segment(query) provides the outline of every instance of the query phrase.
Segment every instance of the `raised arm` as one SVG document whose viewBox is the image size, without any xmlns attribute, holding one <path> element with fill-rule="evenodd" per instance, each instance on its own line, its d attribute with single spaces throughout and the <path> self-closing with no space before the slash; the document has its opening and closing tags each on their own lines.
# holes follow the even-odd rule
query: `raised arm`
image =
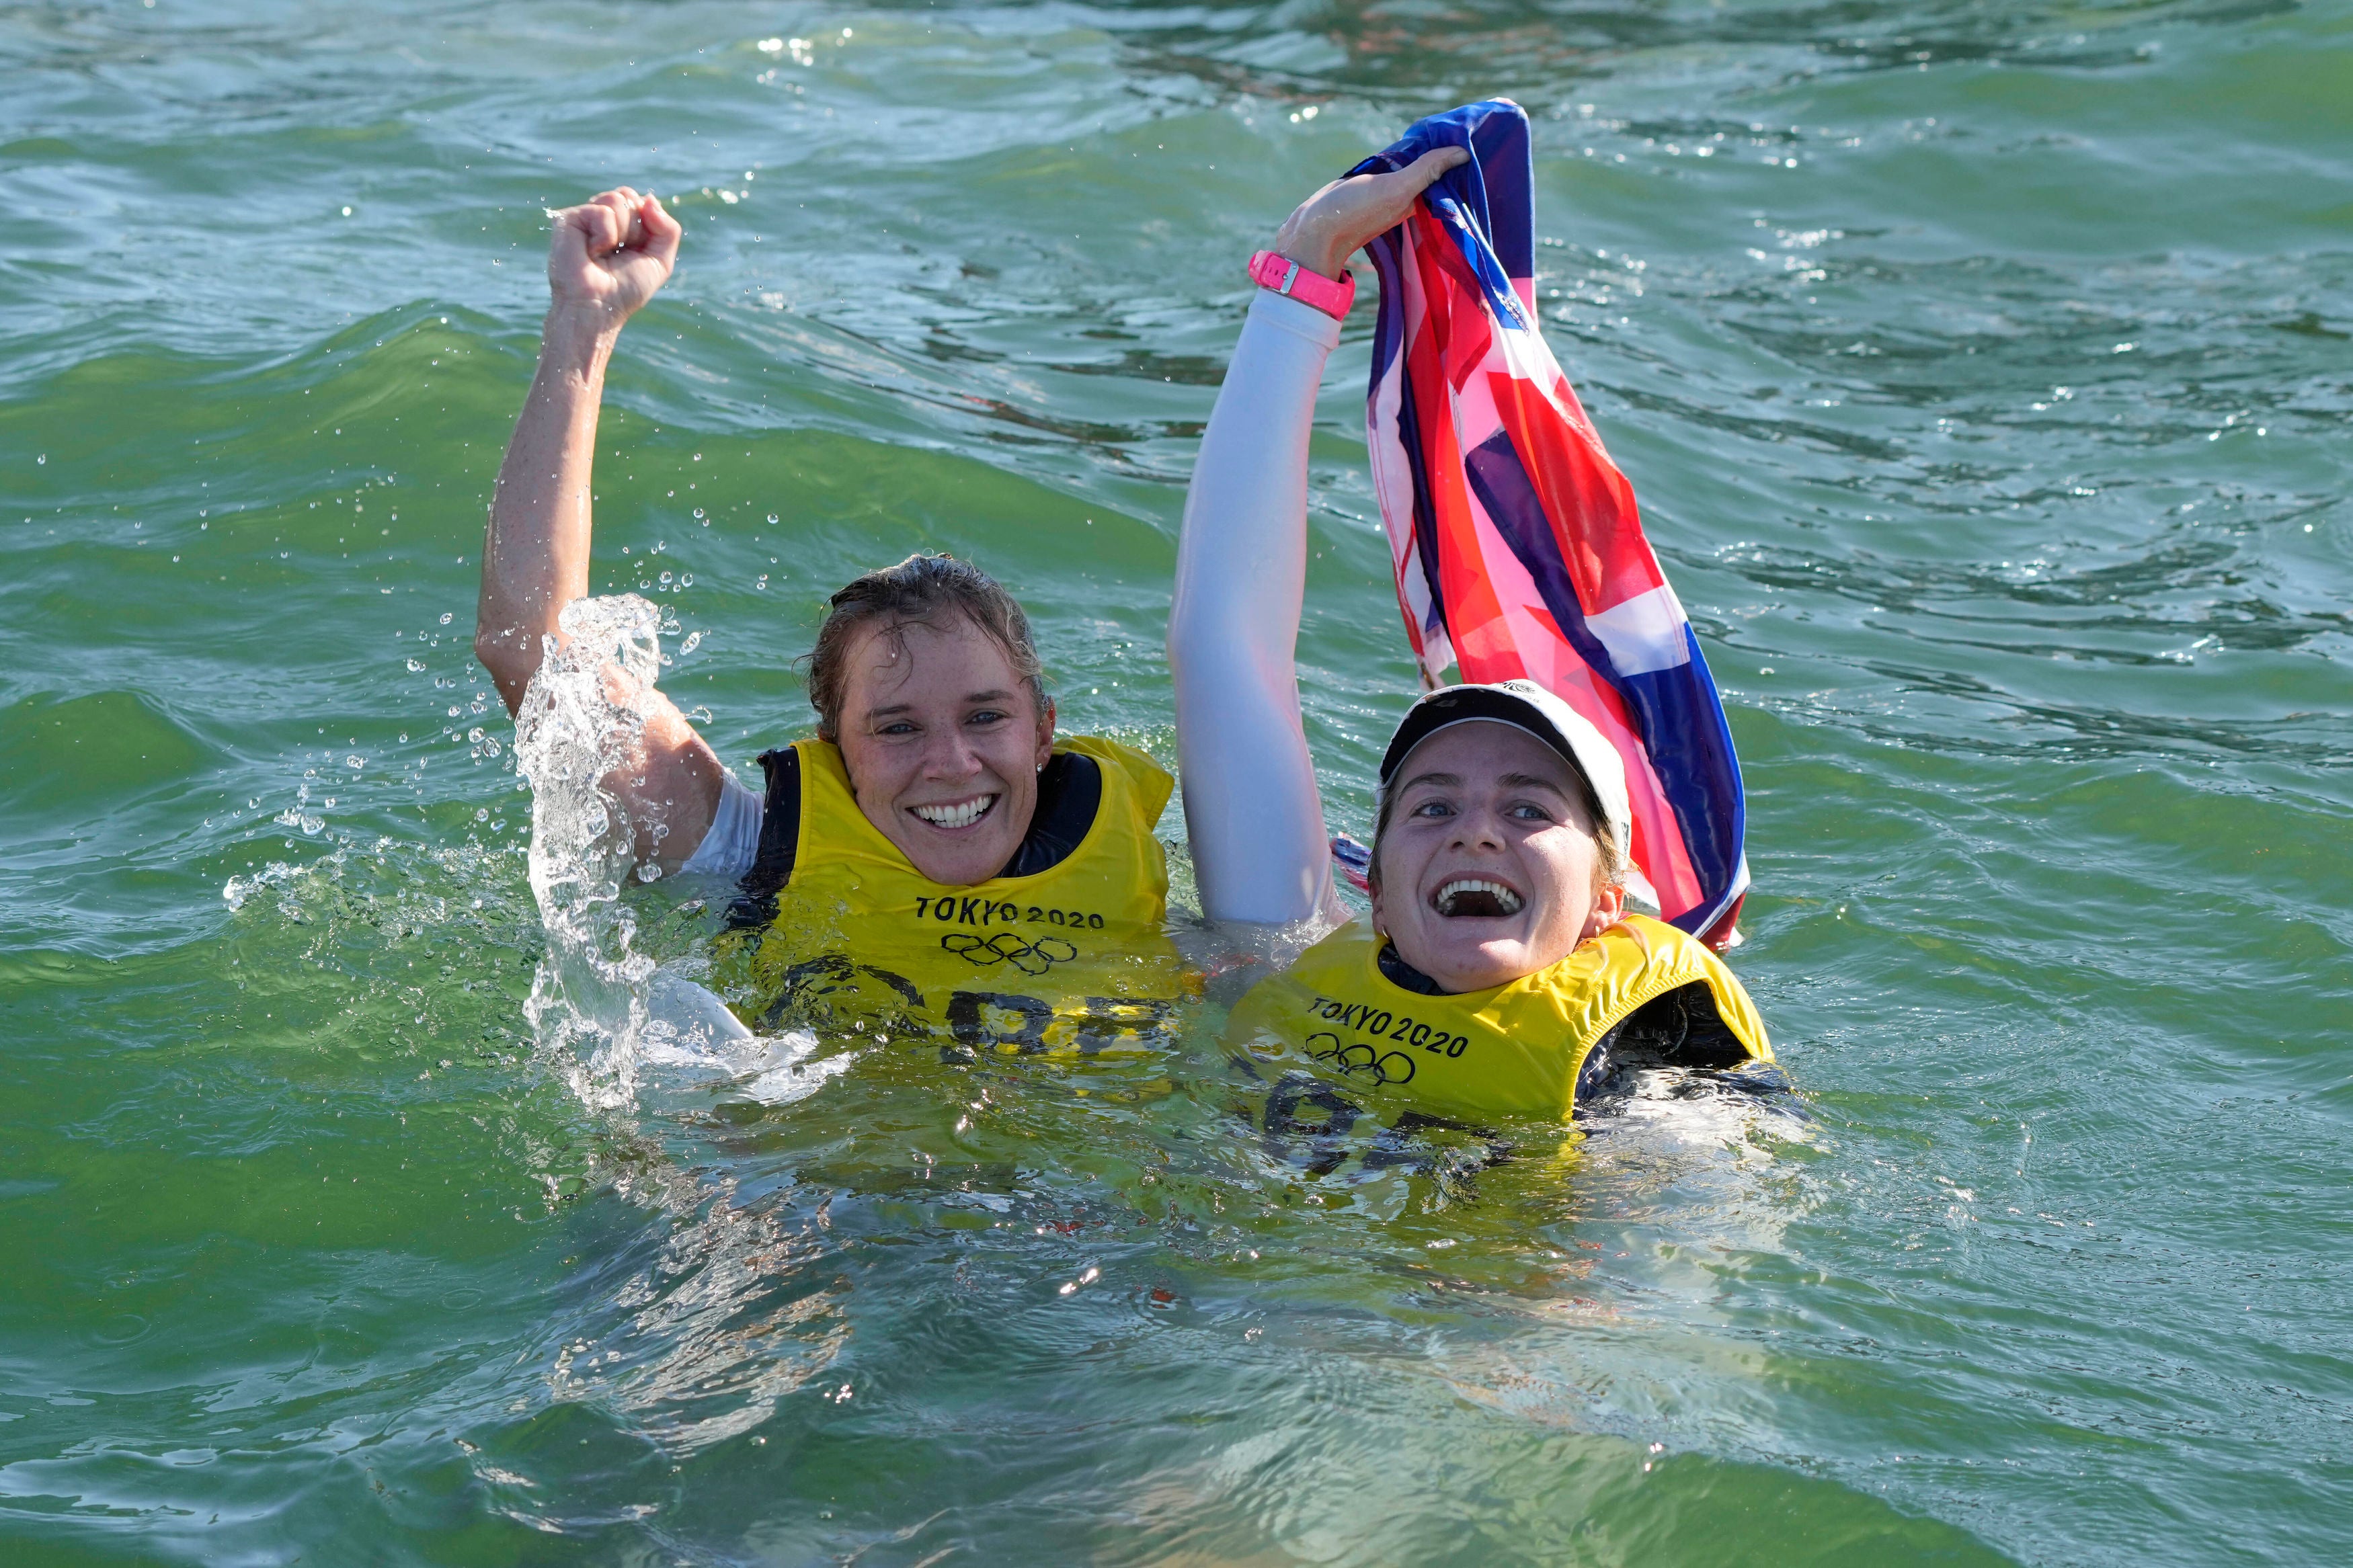
<svg viewBox="0 0 2353 1568">
<path fill-rule="evenodd" d="M 624 323 L 668 280 L 683 231 L 655 198 L 623 187 L 555 215 L 548 268 L 553 300 L 545 321 L 538 369 L 499 474 L 484 543 L 475 649 L 513 714 L 541 665 L 545 637 L 563 639 L 557 618 L 564 605 L 588 594 L 593 459 L 606 369 Z M 637 829 L 636 860 L 674 869 L 692 855 L 709 828 L 725 774 L 715 755 L 670 701 L 658 690 L 619 680 L 608 689 L 644 720 L 638 750 L 607 781 Z"/>
<path fill-rule="evenodd" d="M 1319 789 L 1303 729 L 1295 671 L 1295 647 L 1303 601 L 1308 447 L 1315 395 L 1340 323 L 1310 306 L 1261 291 L 1254 300 L 1200 446 L 1182 523 L 1167 651 L 1175 687 L 1184 806 L 1204 914 L 1213 920 L 1282 925 L 1307 920 L 1323 908 L 1331 882 Z"/>
<path fill-rule="evenodd" d="M 1168 638 L 1188 836 L 1205 915 L 1213 920 L 1287 926 L 1316 917 L 1331 898 L 1328 839 L 1300 710 L 1294 655 L 1305 586 L 1307 458 L 1315 395 L 1340 323 L 1306 304 L 1261 290 L 1255 298 L 1201 444 L 1184 515 Z M 1424 187 L 1468 155 L 1455 147 L 1427 154 L 1403 171 L 1334 182 L 1300 206 L 1277 234 L 1275 250 L 1335 279 L 1357 247 L 1401 220 Z"/>
</svg>

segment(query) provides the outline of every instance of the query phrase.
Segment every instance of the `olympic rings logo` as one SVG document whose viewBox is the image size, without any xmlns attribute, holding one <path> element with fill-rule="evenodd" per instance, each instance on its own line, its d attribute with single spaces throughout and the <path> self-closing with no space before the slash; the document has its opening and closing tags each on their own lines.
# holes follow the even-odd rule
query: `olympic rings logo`
<svg viewBox="0 0 2353 1568">
<path fill-rule="evenodd" d="M 1343 1046 L 1338 1036 L 1324 1031 L 1309 1037 L 1305 1042 L 1312 1058 L 1331 1063 L 1341 1073 L 1353 1077 L 1364 1073 L 1384 1086 L 1409 1083 L 1416 1071 L 1414 1059 L 1399 1051 L 1378 1054 L 1373 1046 L 1360 1042 Z"/>
<path fill-rule="evenodd" d="M 1012 932 L 999 932 L 986 939 L 965 932 L 950 932 L 941 938 L 942 948 L 984 968 L 1004 963 L 1030 976 L 1044 975 L 1053 964 L 1076 958 L 1078 951 L 1074 945 L 1059 938 L 1042 938 L 1033 943 Z"/>
</svg>

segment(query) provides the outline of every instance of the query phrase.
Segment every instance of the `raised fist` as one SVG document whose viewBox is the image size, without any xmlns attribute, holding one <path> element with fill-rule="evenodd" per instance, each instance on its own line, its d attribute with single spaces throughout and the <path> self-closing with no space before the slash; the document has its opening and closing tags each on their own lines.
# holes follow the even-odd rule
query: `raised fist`
<svg viewBox="0 0 2353 1568">
<path fill-rule="evenodd" d="M 586 204 L 555 212 L 547 267 L 555 308 L 600 311 L 617 328 L 657 292 L 672 272 L 683 228 L 651 195 L 641 195 L 627 186 L 599 194 Z"/>
</svg>

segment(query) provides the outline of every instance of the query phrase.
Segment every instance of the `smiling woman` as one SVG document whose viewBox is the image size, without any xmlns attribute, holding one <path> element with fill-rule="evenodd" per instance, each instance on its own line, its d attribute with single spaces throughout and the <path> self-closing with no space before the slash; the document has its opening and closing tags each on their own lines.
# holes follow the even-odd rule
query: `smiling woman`
<svg viewBox="0 0 2353 1568">
<path fill-rule="evenodd" d="M 1625 760 L 1594 724 L 1541 685 L 1518 679 L 1440 689 L 1413 704 L 1381 758 L 1369 921 L 1344 923 L 1243 998 L 1229 1026 L 1239 1059 L 1270 1080 L 1266 1130 L 1335 1136 L 1374 1108 L 1396 1134 L 1446 1120 L 1573 1116 L 1623 1067 L 1644 1062 L 1712 1070 L 1772 1059 L 1763 1026 L 1740 983 L 1706 946 L 1676 927 L 1624 910 L 1632 818 Z M 1431 182 L 1463 158 L 1448 148 L 1395 171 L 1336 181 L 1302 205 L 1275 239 L 1286 267 L 1267 268 L 1204 441 L 1187 503 L 1170 636 L 1193 849 L 1208 915 L 1229 922 L 1312 928 L 1342 921 L 1331 881 L 1317 780 L 1300 721 L 1293 662 L 1303 594 L 1306 455 L 1315 390 L 1353 290 L 1330 287 L 1350 253 L 1398 221 Z M 1302 273 L 1327 280 L 1324 307 L 1294 285 Z"/>
<path fill-rule="evenodd" d="M 1167 872 L 1153 829 L 1174 781 L 1144 754 L 1103 740 L 1055 741 L 1055 716 L 1023 611 L 976 567 L 945 555 L 920 554 L 857 579 L 834 595 L 809 664 L 818 736 L 763 755 L 765 795 L 736 783 L 670 699 L 616 664 L 602 670 L 618 763 L 601 782 L 641 875 L 710 874 L 742 879 L 732 952 L 749 957 L 759 1027 L 798 1025 L 909 1041 L 939 1037 L 949 1053 L 1099 1051 L 1158 1044 L 1184 993 L 1176 954 L 1163 932 Z M 587 594 L 593 458 L 604 374 L 623 324 L 668 280 L 683 231 L 656 198 L 622 187 L 556 215 L 548 267 L 553 295 L 538 373 L 502 467 L 485 544 L 476 648 L 512 710 L 520 710 L 550 648 L 565 645 L 562 610 Z"/>
<path fill-rule="evenodd" d="M 835 595 L 809 659 L 810 692 L 823 741 L 846 749 L 845 761 L 860 782 L 856 796 L 864 814 L 923 874 L 941 883 L 968 886 L 1009 865 L 1034 816 L 1039 777 L 1052 759 L 1054 713 L 1023 611 L 1004 590 L 977 569 L 950 557 L 918 554 L 894 567 L 864 575 Z"/>
<path fill-rule="evenodd" d="M 1236 1009 L 1229 1033 L 1258 1060 L 1330 1077 L 1416 1118 L 1571 1117 L 1591 1104 L 1621 1069 L 1642 1065 L 1721 1070 L 1772 1058 L 1762 1024 L 1739 981 L 1702 943 L 1669 924 L 1625 910 L 1621 878 L 1630 818 L 1622 764 L 1605 737 L 1557 698 L 1527 681 L 1444 688 L 1419 700 L 1399 724 L 1379 767 L 1379 829 L 1370 863 L 1371 921 L 1349 924 L 1309 948 L 1288 972 L 1260 984 Z M 1326 1097 L 1333 1119 L 1354 1115 L 1356 1106 Z M 1296 1095 L 1281 1072 L 1270 1105 Z"/>
<path fill-rule="evenodd" d="M 744 875 L 733 924 L 748 933 L 755 1022 L 902 1037 L 945 1035 L 949 1053 L 1100 1051 L 1155 1046 L 1168 1034 L 1182 991 L 1176 954 L 1164 934 L 1166 868 L 1152 829 L 1172 789 L 1168 775 L 1142 753 L 1100 738 L 1055 739 L 1055 717 L 1022 610 L 1000 586 L 967 563 L 919 554 L 836 593 L 809 662 L 819 734 L 764 755 L 765 800 L 729 782 L 712 832 L 686 870 Z"/>
</svg>

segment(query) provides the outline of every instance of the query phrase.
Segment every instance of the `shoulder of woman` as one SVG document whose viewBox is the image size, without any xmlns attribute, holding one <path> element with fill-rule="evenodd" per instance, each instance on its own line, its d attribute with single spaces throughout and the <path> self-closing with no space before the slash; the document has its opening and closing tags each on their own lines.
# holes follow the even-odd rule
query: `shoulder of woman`
<svg viewBox="0 0 2353 1568">
<path fill-rule="evenodd" d="M 767 767 L 767 755 L 794 757 L 797 771 L 804 775 L 812 774 L 835 782 L 846 789 L 849 784 L 847 771 L 839 746 L 819 737 L 808 735 L 762 757 L 763 767 Z"/>
<path fill-rule="evenodd" d="M 1125 766 L 1139 766 L 1145 769 L 1166 772 L 1148 753 L 1123 742 L 1101 736 L 1066 733 L 1056 736 L 1053 749 L 1057 752 L 1068 752 L 1090 756 L 1103 762 L 1114 762 Z"/>
<path fill-rule="evenodd" d="M 1166 789 L 1173 787 L 1174 775 L 1146 752 L 1121 742 L 1099 736 L 1078 735 L 1057 737 L 1054 749 L 1059 752 L 1070 752 L 1090 757 L 1104 767 L 1117 770 L 1139 787 Z"/>
<path fill-rule="evenodd" d="M 1744 984 L 1715 951 L 1683 930 L 1650 916 L 1630 913 L 1596 940 L 1601 943 L 1619 942 L 1640 952 L 1622 952 L 1624 982 L 1649 998 L 1685 985 L 1702 985 L 1720 1023 L 1757 1058 L 1773 1060 L 1767 1032 Z"/>
</svg>

